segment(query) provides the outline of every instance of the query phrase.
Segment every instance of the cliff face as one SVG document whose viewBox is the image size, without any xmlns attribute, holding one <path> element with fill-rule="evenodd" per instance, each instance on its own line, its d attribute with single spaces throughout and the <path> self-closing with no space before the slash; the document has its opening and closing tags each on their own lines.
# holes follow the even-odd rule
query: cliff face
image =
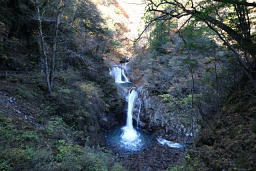
<svg viewBox="0 0 256 171">
<path fill-rule="evenodd" d="M 182 113 L 179 113 L 171 108 L 163 102 L 162 102 L 160 97 L 150 95 L 149 92 L 141 87 L 139 91 L 142 102 L 142 111 L 140 115 L 140 123 L 141 127 L 153 133 L 154 135 L 162 137 L 172 141 L 176 141 L 182 143 L 192 143 L 193 139 L 197 135 L 199 127 L 196 123 L 191 123 L 195 125 L 190 125 L 191 119 L 189 116 L 185 117 L 182 116 Z"/>
</svg>

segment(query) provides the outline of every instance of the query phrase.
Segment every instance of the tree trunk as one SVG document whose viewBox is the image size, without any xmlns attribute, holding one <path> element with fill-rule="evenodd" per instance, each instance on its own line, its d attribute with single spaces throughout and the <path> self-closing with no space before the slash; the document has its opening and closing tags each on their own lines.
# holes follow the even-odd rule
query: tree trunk
<svg viewBox="0 0 256 171">
<path fill-rule="evenodd" d="M 61 10 L 63 2 L 62 1 L 62 0 L 59 1 L 58 9 L 58 13 L 56 18 L 55 33 L 54 39 L 53 42 L 53 53 L 51 62 L 50 77 L 50 83 L 52 87 L 54 77 L 55 69 L 56 56 L 57 46 L 58 35 L 60 22 L 61 22 L 61 18 L 63 11 L 64 10 Z"/>
<path fill-rule="evenodd" d="M 191 90 L 192 96 L 191 105 L 193 109 L 194 103 L 194 76 L 192 72 L 192 92 Z"/>
<path fill-rule="evenodd" d="M 49 63 L 47 54 L 45 46 L 46 45 L 44 39 L 42 27 L 42 22 L 38 0 L 34 1 L 36 2 L 36 7 L 38 16 L 39 26 L 40 41 L 41 47 L 43 58 L 45 68 L 46 80 L 47 85 L 49 94 L 51 94 L 52 90 L 51 89 L 50 72 L 49 66 L 48 62 Z"/>
<path fill-rule="evenodd" d="M 44 39 L 42 24 L 42 21 L 40 8 L 38 0 L 35 0 L 35 4 L 36 6 L 39 24 L 39 32 L 41 49 L 43 57 L 44 66 L 45 72 L 45 76 L 49 94 L 53 93 L 52 92 L 52 88 L 55 70 L 56 55 L 57 47 L 57 43 L 58 37 L 59 27 L 61 20 L 61 18 L 63 11 L 61 8 L 63 7 L 63 0 L 60 0 L 59 3 L 57 11 L 58 13 L 56 17 L 55 34 L 53 38 L 52 53 L 52 57 L 50 58 L 47 53 L 46 48 L 46 43 Z"/>
</svg>

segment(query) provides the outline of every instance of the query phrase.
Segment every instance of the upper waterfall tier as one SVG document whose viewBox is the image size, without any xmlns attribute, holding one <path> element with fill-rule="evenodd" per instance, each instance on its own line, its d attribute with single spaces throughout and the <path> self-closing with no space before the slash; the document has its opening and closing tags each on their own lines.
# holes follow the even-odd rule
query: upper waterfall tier
<svg viewBox="0 0 256 171">
<path fill-rule="evenodd" d="M 110 71 L 110 75 L 114 77 L 115 78 L 115 82 L 118 83 L 128 83 L 129 81 L 129 80 L 125 74 L 125 72 L 124 68 L 118 66 L 114 66 Z"/>
</svg>

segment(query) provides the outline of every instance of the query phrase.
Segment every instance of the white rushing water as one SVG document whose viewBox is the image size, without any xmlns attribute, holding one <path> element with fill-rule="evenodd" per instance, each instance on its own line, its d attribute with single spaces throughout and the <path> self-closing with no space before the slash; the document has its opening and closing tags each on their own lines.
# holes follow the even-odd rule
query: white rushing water
<svg viewBox="0 0 256 171">
<path fill-rule="evenodd" d="M 115 82 L 118 83 L 124 83 L 129 82 L 129 81 L 126 75 L 125 76 L 125 71 L 123 67 L 122 69 L 122 64 L 120 67 L 118 66 L 111 67 L 113 68 L 110 70 L 110 75 L 114 77 L 115 78 Z"/>
<path fill-rule="evenodd" d="M 172 148 L 182 148 L 183 146 L 179 143 L 175 143 L 167 140 L 160 137 L 158 138 L 157 139 L 158 143 L 162 145 L 166 145 Z"/>
<path fill-rule="evenodd" d="M 122 128 L 121 141 L 121 145 L 129 149 L 135 149 L 140 148 L 141 144 L 141 141 L 139 132 L 136 131 L 133 126 L 133 111 L 135 103 L 138 97 L 138 94 L 136 90 L 132 89 L 128 94 L 126 98 L 128 103 L 127 117 L 126 121 L 126 125 L 123 127 Z M 125 74 L 126 64 L 125 64 L 118 66 L 114 66 L 110 71 L 110 75 L 114 77 L 117 84 L 124 83 L 130 83 L 129 80 Z"/>
<path fill-rule="evenodd" d="M 133 90 L 129 93 L 128 98 L 128 106 L 127 117 L 126 126 L 122 128 L 123 130 L 123 132 L 122 137 L 123 141 L 127 142 L 131 142 L 138 138 L 138 136 L 137 132 L 133 127 L 132 118 L 134 105 L 135 101 L 137 98 L 137 92 L 134 90 Z"/>
<path fill-rule="evenodd" d="M 133 114 L 134 104 L 137 99 L 138 95 L 136 91 L 135 90 L 131 90 L 128 96 L 128 106 L 127 117 L 126 126 L 122 127 L 123 132 L 121 136 L 121 142 L 124 146 L 126 148 L 132 149 L 136 149 L 140 148 L 141 145 L 142 147 L 140 136 L 140 134 L 134 129 L 133 124 L 132 116 Z"/>
</svg>

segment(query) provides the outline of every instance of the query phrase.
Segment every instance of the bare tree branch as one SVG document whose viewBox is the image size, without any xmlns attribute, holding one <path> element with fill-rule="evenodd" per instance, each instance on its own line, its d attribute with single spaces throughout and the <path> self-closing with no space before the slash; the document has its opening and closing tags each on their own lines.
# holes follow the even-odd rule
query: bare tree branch
<svg viewBox="0 0 256 171">
<path fill-rule="evenodd" d="M 182 25 L 176 32 L 180 32 L 181 29 L 191 20 L 192 16 L 190 16 Z"/>
</svg>

